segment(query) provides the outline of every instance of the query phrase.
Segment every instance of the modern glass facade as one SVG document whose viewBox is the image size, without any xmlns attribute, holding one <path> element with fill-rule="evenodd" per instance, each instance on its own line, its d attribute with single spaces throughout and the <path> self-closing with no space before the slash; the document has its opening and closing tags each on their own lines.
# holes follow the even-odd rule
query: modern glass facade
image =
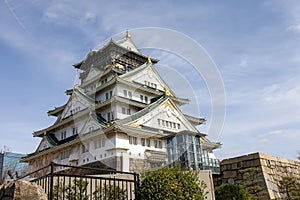
<svg viewBox="0 0 300 200">
<path fill-rule="evenodd" d="M 0 153 L 0 178 L 2 178 L 3 165 L 3 161 L 4 155 L 3 153 Z"/>
<path fill-rule="evenodd" d="M 9 169 L 12 173 L 15 177 L 15 173 L 18 172 L 19 175 L 21 175 L 25 172 L 28 165 L 28 163 L 20 162 L 20 158 L 25 156 L 25 154 L 21 154 L 8 152 L 6 152 L 2 155 L 4 155 L 3 162 L 3 166 L 1 175 L 8 181 L 10 180 L 10 178 L 7 173 Z"/>
<path fill-rule="evenodd" d="M 167 151 L 167 156 L 168 166 L 172 167 L 173 166 L 179 163 L 182 168 L 190 170 L 212 170 L 213 173 L 220 173 L 220 165 L 219 160 L 215 159 L 209 158 L 207 150 L 203 150 L 201 145 L 200 136 L 195 135 L 191 134 L 178 134 L 174 136 L 167 139 L 166 147 Z"/>
</svg>

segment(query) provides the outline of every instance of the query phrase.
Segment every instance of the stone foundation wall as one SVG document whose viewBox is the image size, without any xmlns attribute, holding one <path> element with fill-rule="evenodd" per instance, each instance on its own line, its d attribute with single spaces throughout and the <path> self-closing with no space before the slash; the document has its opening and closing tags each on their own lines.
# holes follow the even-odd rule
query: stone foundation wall
<svg viewBox="0 0 300 200">
<path fill-rule="evenodd" d="M 300 162 L 268 155 L 261 153 L 255 153 L 247 155 L 228 159 L 221 161 L 221 175 L 214 177 L 215 186 L 219 186 L 223 183 L 239 184 L 242 179 L 242 172 L 248 169 L 249 170 L 253 169 L 257 170 L 258 175 L 254 177 L 256 182 L 258 182 L 260 187 L 263 187 L 262 196 L 267 199 L 278 198 L 282 198 L 278 188 L 279 182 L 284 176 L 294 177 L 300 180 Z"/>
<path fill-rule="evenodd" d="M 159 168 L 163 166 L 165 166 L 166 162 L 164 161 L 157 160 L 153 160 L 138 158 L 130 158 L 129 161 L 129 168 L 131 172 L 141 173 L 147 171 L 151 169 Z"/>
</svg>

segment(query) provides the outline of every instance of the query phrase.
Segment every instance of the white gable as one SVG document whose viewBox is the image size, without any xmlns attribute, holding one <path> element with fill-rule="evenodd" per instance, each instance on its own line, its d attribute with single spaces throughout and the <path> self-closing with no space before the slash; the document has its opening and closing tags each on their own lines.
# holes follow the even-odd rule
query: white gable
<svg viewBox="0 0 300 200">
<path fill-rule="evenodd" d="M 128 123 L 128 125 L 135 126 L 143 126 L 150 127 L 163 130 L 175 132 L 178 132 L 186 130 L 190 131 L 197 132 L 197 129 L 186 119 L 182 113 L 174 103 L 170 99 L 166 99 L 163 103 L 156 107 L 148 113 L 147 114 L 132 122 Z"/>
<path fill-rule="evenodd" d="M 72 96 L 71 96 L 69 101 L 65 107 L 65 108 L 62 114 L 62 118 L 65 118 L 75 114 L 87 108 L 91 105 L 91 103 L 83 97 L 80 96 L 73 91 L 73 92 Z"/>
<path fill-rule="evenodd" d="M 84 125 L 81 131 L 80 130 L 80 134 L 86 134 L 93 131 L 97 129 L 99 129 L 99 124 L 92 118 L 90 116 Z"/>
<path fill-rule="evenodd" d="M 49 148 L 53 146 L 53 145 L 50 144 L 45 137 L 44 137 L 40 143 L 37 149 L 37 151 L 41 151 Z"/>
<path fill-rule="evenodd" d="M 91 67 L 87 76 L 85 80 L 86 81 L 88 81 L 92 79 L 97 76 L 99 76 L 100 73 L 102 73 L 93 67 Z"/>
<path fill-rule="evenodd" d="M 155 70 L 152 65 L 148 64 L 148 65 L 146 68 L 146 69 L 138 71 L 138 72 L 131 75 L 128 75 L 123 78 L 126 80 L 132 82 L 136 82 L 143 85 L 163 91 L 166 87 L 168 87 L 164 81 L 163 81 Z"/>
<path fill-rule="evenodd" d="M 128 37 L 124 38 L 117 42 L 119 45 L 129 50 L 130 51 L 132 51 L 140 54 L 140 52 L 137 48 L 133 42 L 130 38 L 131 37 L 126 36 Z"/>
</svg>

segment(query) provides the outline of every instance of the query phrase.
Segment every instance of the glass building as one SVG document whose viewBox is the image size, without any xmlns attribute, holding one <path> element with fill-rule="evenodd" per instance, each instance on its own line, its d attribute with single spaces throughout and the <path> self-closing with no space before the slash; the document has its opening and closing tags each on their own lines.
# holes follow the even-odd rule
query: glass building
<svg viewBox="0 0 300 200">
<path fill-rule="evenodd" d="M 16 172 L 17 172 L 19 176 L 20 176 L 25 173 L 28 165 L 28 163 L 22 162 L 20 162 L 20 158 L 26 156 L 25 154 L 14 153 L 10 152 L 6 152 L 2 154 L 3 155 L 2 164 L 3 167 L 2 168 L 1 177 L 5 178 L 6 181 L 12 180 L 11 179 L 8 175 L 8 173 L 9 169 L 12 173 L 15 178 L 16 176 Z M 0 157 L 0 163 L 1 161 L 1 156 Z"/>
<path fill-rule="evenodd" d="M 166 143 L 167 155 L 167 159 L 169 167 L 171 167 L 177 164 L 180 164 L 181 168 L 189 170 L 211 170 L 214 174 L 218 174 L 220 172 L 219 165 L 219 159 L 211 158 L 210 154 L 215 146 L 215 142 L 213 148 L 209 148 L 209 143 L 205 141 L 201 142 L 201 138 L 202 134 L 186 131 L 182 132 L 175 134 L 171 134 L 166 138 L 167 144 Z"/>
</svg>

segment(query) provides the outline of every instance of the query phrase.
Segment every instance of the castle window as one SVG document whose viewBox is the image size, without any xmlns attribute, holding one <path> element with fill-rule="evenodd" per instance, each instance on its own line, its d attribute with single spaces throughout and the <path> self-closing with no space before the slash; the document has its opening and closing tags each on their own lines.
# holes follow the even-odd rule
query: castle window
<svg viewBox="0 0 300 200">
<path fill-rule="evenodd" d="M 146 139 L 147 148 L 148 147 L 152 146 L 151 145 L 151 140 L 150 139 Z"/>
<path fill-rule="evenodd" d="M 99 138 L 95 140 L 94 141 L 94 149 L 100 148 L 105 146 L 105 138 Z"/>
<path fill-rule="evenodd" d="M 158 141 L 158 148 L 162 148 L 162 141 Z"/>
<path fill-rule="evenodd" d="M 73 127 L 72 132 L 73 136 L 74 135 L 78 134 L 78 127 Z"/>
<path fill-rule="evenodd" d="M 154 144 L 155 148 L 160 148 L 161 150 L 162 146 L 162 141 L 158 140 L 154 140 Z"/>
<path fill-rule="evenodd" d="M 111 121 L 111 113 L 109 111 L 107 114 L 107 121 Z"/>
<path fill-rule="evenodd" d="M 128 91 L 128 96 L 131 100 L 132 98 L 132 92 L 130 91 Z"/>
<path fill-rule="evenodd" d="M 129 136 L 129 144 L 137 145 L 137 137 Z"/>
<path fill-rule="evenodd" d="M 131 115 L 131 109 L 129 107 L 127 110 L 127 115 Z"/>
<path fill-rule="evenodd" d="M 60 153 L 61 160 L 63 160 L 69 157 L 70 153 L 70 150 L 65 150 Z"/>
<path fill-rule="evenodd" d="M 144 146 L 145 146 L 145 138 L 141 138 L 141 145 Z"/>
<path fill-rule="evenodd" d="M 123 90 L 123 93 L 124 97 L 127 97 L 127 90 Z"/>
<path fill-rule="evenodd" d="M 123 107 L 122 108 L 122 114 L 125 114 L 126 109 Z"/>
<path fill-rule="evenodd" d="M 148 103 L 148 97 L 146 96 L 144 97 L 145 103 Z"/>
<path fill-rule="evenodd" d="M 66 139 L 66 130 L 64 131 L 62 131 L 61 134 L 61 140 Z"/>
<path fill-rule="evenodd" d="M 142 95 L 140 95 L 140 101 L 143 102 L 144 100 L 144 96 Z"/>
</svg>

